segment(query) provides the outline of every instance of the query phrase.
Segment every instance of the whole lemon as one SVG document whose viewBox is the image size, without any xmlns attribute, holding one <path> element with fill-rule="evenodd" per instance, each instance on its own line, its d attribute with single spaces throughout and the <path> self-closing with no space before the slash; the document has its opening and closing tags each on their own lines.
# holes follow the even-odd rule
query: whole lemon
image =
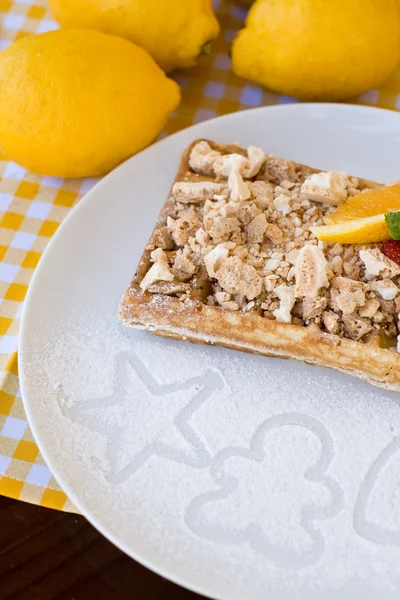
<svg viewBox="0 0 400 600">
<path fill-rule="evenodd" d="M 180 102 L 180 91 L 177 83 L 168 79 L 146 51 L 123 39 L 96 31 L 67 29 L 49 32 L 20 39 L 0 52 L 0 147 L 8 158 L 37 173 L 63 177 L 76 177 L 100 175 L 110 170 L 127 158 L 145 147 L 157 137 L 170 114 Z"/>
<path fill-rule="evenodd" d="M 232 56 L 233 69 L 238 75 L 259 83 L 277 92 L 303 99 L 332 100 L 344 99 L 380 85 L 394 70 L 399 60 L 400 50 L 400 23 L 398 0 L 257 0 L 250 10 L 245 28 L 240 31 L 233 43 Z"/>
<path fill-rule="evenodd" d="M 212 9 L 212 0 L 49 0 L 52 16 L 64 27 L 87 27 L 123 37 L 137 44 L 149 52 L 160 66 L 166 71 L 194 66 L 203 46 L 219 34 L 219 25 Z"/>
</svg>

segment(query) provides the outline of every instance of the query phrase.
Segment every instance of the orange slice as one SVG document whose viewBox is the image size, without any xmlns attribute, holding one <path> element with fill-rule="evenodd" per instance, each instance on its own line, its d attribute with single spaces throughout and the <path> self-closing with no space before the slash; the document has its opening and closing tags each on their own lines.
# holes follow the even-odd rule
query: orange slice
<svg viewBox="0 0 400 600">
<path fill-rule="evenodd" d="M 390 238 L 388 227 L 385 220 L 385 214 L 381 214 L 370 217 L 345 221 L 332 225 L 309 228 L 319 240 L 331 243 L 356 244 L 360 244 L 378 242 L 384 241 Z"/>
<path fill-rule="evenodd" d="M 385 186 L 360 193 L 353 197 L 343 204 L 339 206 L 337 210 L 334 214 L 327 216 L 324 220 L 327 225 L 332 225 L 340 222 L 366 218 L 389 212 L 400 210 L 400 184 L 396 184 L 389 186 Z"/>
</svg>

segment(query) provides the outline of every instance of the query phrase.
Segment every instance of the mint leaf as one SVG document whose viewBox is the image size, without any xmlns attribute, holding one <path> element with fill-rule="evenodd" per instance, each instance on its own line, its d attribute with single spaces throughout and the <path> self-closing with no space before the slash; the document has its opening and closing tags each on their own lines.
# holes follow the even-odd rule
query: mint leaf
<svg viewBox="0 0 400 600">
<path fill-rule="evenodd" d="M 400 211 L 390 212 L 385 214 L 385 220 L 389 230 L 390 237 L 394 240 L 400 240 Z"/>
</svg>

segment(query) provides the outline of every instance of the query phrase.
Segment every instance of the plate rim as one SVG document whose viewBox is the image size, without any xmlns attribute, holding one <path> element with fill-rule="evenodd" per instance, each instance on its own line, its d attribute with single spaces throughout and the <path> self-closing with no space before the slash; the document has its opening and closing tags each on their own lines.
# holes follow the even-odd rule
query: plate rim
<svg viewBox="0 0 400 600">
<path fill-rule="evenodd" d="M 54 464 L 52 459 L 47 450 L 47 444 L 41 440 L 38 431 L 34 411 L 28 399 L 29 395 L 28 386 L 24 365 L 25 344 L 29 325 L 29 310 L 32 299 L 36 292 L 37 283 L 40 278 L 41 267 L 57 242 L 58 238 L 69 225 L 70 221 L 78 216 L 79 212 L 91 199 L 92 195 L 96 195 L 101 187 L 127 164 L 139 156 L 151 152 L 156 147 L 161 147 L 172 138 L 176 138 L 189 131 L 193 132 L 193 139 L 196 139 L 196 131 L 202 128 L 205 122 L 209 123 L 234 120 L 242 113 L 268 112 L 306 112 L 317 108 L 342 112 L 364 112 L 372 114 L 381 113 L 389 114 L 395 118 L 400 118 L 400 114 L 396 111 L 370 105 L 326 102 L 322 103 L 314 102 L 304 103 L 282 104 L 262 106 L 223 115 L 195 124 L 180 130 L 157 141 L 135 155 L 129 158 L 99 180 L 80 200 L 68 213 L 47 245 L 33 274 L 23 306 L 17 345 L 19 382 L 22 400 L 27 420 L 32 432 L 35 441 L 48 467 L 64 492 L 85 519 L 108 540 L 128 556 L 158 575 L 186 589 L 214 600 L 230 600 L 226 595 L 218 595 L 205 584 L 195 584 L 184 576 L 178 575 L 154 561 L 144 557 L 138 552 L 117 538 L 113 532 L 108 530 L 91 512 L 81 505 L 80 501 L 74 490 L 64 483 L 62 474 Z"/>
</svg>

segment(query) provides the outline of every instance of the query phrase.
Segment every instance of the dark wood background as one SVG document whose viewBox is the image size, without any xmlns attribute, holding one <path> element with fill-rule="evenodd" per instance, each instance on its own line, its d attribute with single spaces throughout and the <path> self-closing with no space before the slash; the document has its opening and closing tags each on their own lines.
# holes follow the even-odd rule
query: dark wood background
<svg viewBox="0 0 400 600">
<path fill-rule="evenodd" d="M 151 572 L 126 556 L 103 537 L 82 517 L 32 505 L 0 496 L 0 600 L 166 600 L 202 600 L 203 597 L 185 590 Z"/>
</svg>

